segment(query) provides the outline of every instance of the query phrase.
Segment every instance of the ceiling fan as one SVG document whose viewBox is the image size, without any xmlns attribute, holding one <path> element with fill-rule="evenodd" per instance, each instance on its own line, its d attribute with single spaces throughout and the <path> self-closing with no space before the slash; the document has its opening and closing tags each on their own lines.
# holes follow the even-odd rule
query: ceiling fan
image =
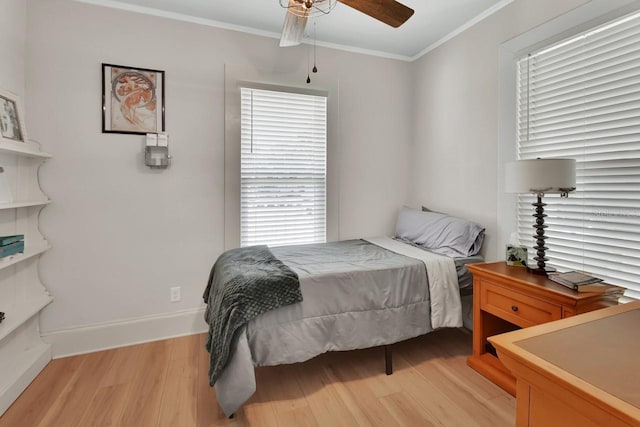
<svg viewBox="0 0 640 427">
<path fill-rule="evenodd" d="M 328 14 L 338 1 L 373 18 L 385 23 L 395 28 L 399 27 L 413 15 L 414 10 L 394 0 L 279 0 L 281 6 L 287 9 L 280 42 L 281 47 L 300 45 L 307 21 L 310 16 L 322 14 Z"/>
</svg>

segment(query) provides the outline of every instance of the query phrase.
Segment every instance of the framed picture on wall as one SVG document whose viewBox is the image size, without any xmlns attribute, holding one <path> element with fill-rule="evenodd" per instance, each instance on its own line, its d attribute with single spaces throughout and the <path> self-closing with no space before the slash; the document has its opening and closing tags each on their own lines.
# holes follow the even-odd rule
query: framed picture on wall
<svg viewBox="0 0 640 427">
<path fill-rule="evenodd" d="M 102 63 L 102 133 L 143 134 L 164 132 L 165 125 L 164 71 L 107 64 Z"/>
<path fill-rule="evenodd" d="M 19 97 L 11 92 L 0 89 L 0 141 L 17 142 L 26 142 L 26 135 L 25 126 L 23 120 L 24 116 Z"/>
</svg>

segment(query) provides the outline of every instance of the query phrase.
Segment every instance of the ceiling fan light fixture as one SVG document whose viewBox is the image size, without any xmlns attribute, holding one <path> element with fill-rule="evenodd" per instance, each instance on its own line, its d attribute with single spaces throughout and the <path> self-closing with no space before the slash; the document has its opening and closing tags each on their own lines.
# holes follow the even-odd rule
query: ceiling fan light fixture
<svg viewBox="0 0 640 427">
<path fill-rule="evenodd" d="M 303 37 L 308 18 L 328 14 L 335 6 L 339 2 L 390 26 L 396 28 L 402 25 L 414 14 L 414 10 L 395 0 L 279 0 L 280 7 L 287 9 L 279 45 L 283 47 L 296 46 L 300 44 Z"/>
<path fill-rule="evenodd" d="M 314 17 L 329 14 L 336 5 L 339 0 L 294 0 L 292 3 L 287 0 L 279 0 L 280 6 L 287 9 L 291 13 L 297 16 L 304 17 Z"/>
</svg>

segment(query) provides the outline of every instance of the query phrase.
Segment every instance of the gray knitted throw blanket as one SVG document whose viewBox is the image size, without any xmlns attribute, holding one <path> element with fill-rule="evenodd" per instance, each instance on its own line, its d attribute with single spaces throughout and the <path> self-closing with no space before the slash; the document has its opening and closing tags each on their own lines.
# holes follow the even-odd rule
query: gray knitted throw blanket
<svg viewBox="0 0 640 427">
<path fill-rule="evenodd" d="M 267 246 L 253 246 L 226 251 L 220 256 L 212 268 L 203 297 L 206 304 L 205 319 L 209 326 L 206 347 L 210 354 L 209 380 L 211 387 L 215 384 L 220 374 L 230 359 L 240 336 L 248 322 L 263 313 L 276 308 L 302 301 L 301 291 L 297 274 L 274 256 Z"/>
</svg>

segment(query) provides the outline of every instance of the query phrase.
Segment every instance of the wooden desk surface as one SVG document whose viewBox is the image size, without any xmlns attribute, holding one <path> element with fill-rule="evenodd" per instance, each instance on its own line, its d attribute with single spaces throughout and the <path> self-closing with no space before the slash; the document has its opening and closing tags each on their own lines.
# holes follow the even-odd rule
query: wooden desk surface
<svg viewBox="0 0 640 427">
<path fill-rule="evenodd" d="M 553 384 L 546 392 L 574 406 L 577 399 L 622 421 L 626 425 L 640 425 L 640 301 L 608 308 L 487 338 L 497 348 L 499 357 L 512 371 L 517 378 L 529 384 Z M 586 407 L 580 406 L 584 414 L 599 414 Z M 522 413 L 518 418 L 524 420 L 526 414 Z M 522 422 L 518 425 L 529 425 Z"/>
<path fill-rule="evenodd" d="M 557 367 L 603 390 L 620 399 L 640 408 L 640 308 L 548 333 L 516 342 L 517 346 L 551 363 Z"/>
</svg>

